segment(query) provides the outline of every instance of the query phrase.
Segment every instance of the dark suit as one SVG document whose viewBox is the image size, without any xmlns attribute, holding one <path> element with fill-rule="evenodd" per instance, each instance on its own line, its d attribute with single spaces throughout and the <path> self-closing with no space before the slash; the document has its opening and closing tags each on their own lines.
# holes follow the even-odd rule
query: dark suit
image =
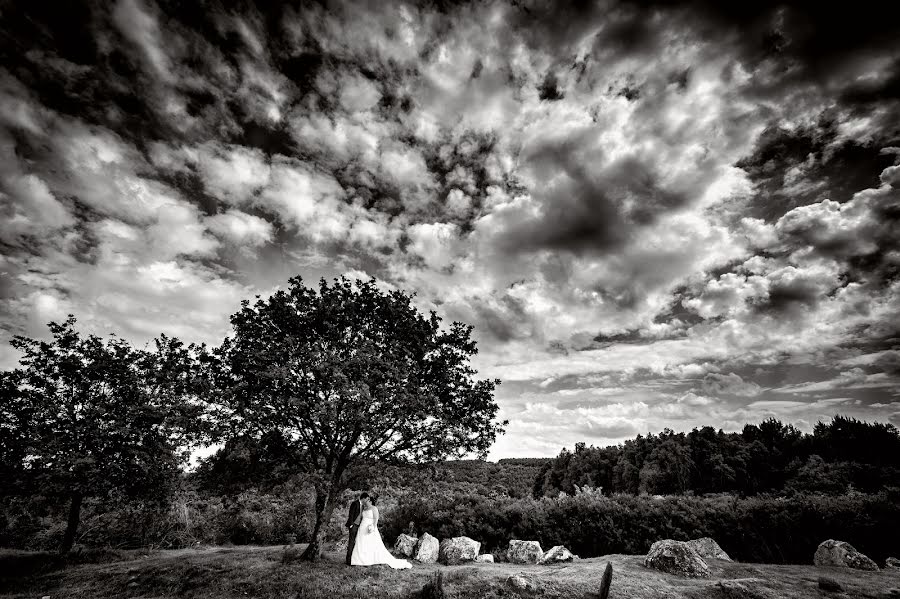
<svg viewBox="0 0 900 599">
<path fill-rule="evenodd" d="M 361 503 L 358 498 L 351 503 L 346 524 L 346 525 L 349 530 L 349 538 L 347 546 L 346 561 L 346 565 L 351 565 L 351 557 L 355 544 L 357 533 L 359 526 L 359 519 L 361 511 Z"/>
</svg>

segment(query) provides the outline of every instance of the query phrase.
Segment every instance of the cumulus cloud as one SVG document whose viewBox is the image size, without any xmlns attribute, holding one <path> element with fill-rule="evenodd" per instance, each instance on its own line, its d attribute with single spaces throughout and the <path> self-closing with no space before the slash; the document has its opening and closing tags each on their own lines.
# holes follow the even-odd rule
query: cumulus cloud
<svg viewBox="0 0 900 599">
<path fill-rule="evenodd" d="M 715 5 L 649 6 L 623 0 L 597 5 L 497 2 L 452 8 L 343 2 L 287 8 L 181 11 L 168 1 L 120 0 L 111 5 L 67 4 L 48 14 L 25 3 L 5 8 L 0 97 L 0 323 L 3 333 L 45 334 L 43 323 L 73 311 L 91 332 L 114 331 L 141 343 L 160 331 L 211 342 L 227 330 L 227 314 L 245 297 L 268 292 L 291 276 L 377 275 L 388 286 L 415 291 L 417 306 L 476 326 L 479 374 L 504 379 L 497 397 L 513 424 L 495 454 L 553 454 L 574 441 L 614 442 L 643 431 L 718 423 L 732 427 L 770 415 L 807 423 L 840 411 L 866 418 L 891 417 L 900 316 L 900 248 L 897 244 L 898 166 L 895 36 L 892 21 L 843 7 L 792 7 L 766 1 L 738 9 Z M 4 348 L 4 365 L 16 357 Z"/>
<path fill-rule="evenodd" d="M 262 218 L 233 209 L 224 213 L 205 218 L 205 223 L 209 230 L 218 236 L 238 245 L 259 246 L 271 240 L 273 232 L 271 223 Z"/>
<path fill-rule="evenodd" d="M 760 394 L 762 390 L 759 385 L 751 381 L 745 381 L 738 375 L 734 373 L 723 374 L 719 373 L 707 373 L 701 384 L 701 390 L 708 395 L 713 395 L 726 394 L 750 397 L 756 396 Z"/>
</svg>

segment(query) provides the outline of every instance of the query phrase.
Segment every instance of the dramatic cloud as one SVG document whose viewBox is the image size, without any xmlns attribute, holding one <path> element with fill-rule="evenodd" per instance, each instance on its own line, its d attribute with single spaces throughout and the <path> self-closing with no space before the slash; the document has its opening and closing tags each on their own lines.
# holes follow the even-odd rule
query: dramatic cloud
<svg viewBox="0 0 900 599">
<path fill-rule="evenodd" d="M 774 416 L 806 428 L 835 414 L 900 422 L 900 61 L 897 24 L 865 6 L 638 2 L 614 0 L 568 6 L 545 1 L 471 3 L 465 6 L 342 2 L 263 11 L 215 2 L 194 6 L 168 0 L 119 0 L 115 2 L 18 3 L 4 7 L 0 57 L 0 366 L 9 367 L 17 357 L 7 343 L 12 334 L 46 335 L 46 322 L 74 313 L 87 332 L 115 333 L 140 344 L 163 332 L 192 341 L 219 342 L 241 299 L 268 293 L 291 277 L 377 276 L 384 286 L 415 291 L 419 307 L 475 326 L 480 375 L 503 379 L 497 398 L 511 427 L 492 455 L 551 455 L 576 442 L 613 443 L 642 432 L 710 425 L 736 429 L 748 422 Z"/>
</svg>

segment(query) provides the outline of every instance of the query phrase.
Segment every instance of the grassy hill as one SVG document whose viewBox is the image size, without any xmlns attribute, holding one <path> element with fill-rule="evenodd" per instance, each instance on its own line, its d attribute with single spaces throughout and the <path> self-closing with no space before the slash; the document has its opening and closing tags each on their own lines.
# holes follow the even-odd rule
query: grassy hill
<svg viewBox="0 0 900 599">
<path fill-rule="evenodd" d="M 606 562 L 612 562 L 614 569 L 611 599 L 759 599 L 827 597 L 881 599 L 900 596 L 900 571 L 871 572 L 810 566 L 748 564 L 710 561 L 713 578 L 706 580 L 685 579 L 643 568 L 641 556 L 612 555 L 552 566 L 525 566 L 510 564 L 475 564 L 450 567 L 417 564 L 410 570 L 396 572 L 384 566 L 365 568 L 345 566 L 339 553 L 327 553 L 323 562 L 308 564 L 290 559 L 297 551 L 277 547 L 256 547 L 193 549 L 152 552 L 110 552 L 69 557 L 69 564 L 49 554 L 6 551 L 0 554 L 0 598 L 64 597 L 74 599 L 125 597 L 244 599 L 248 597 L 305 599 L 402 598 L 416 597 L 437 572 L 443 572 L 447 598 L 516 597 L 505 585 L 506 577 L 521 572 L 532 574 L 543 586 L 537 597 L 585 599 L 596 596 Z M 824 575 L 838 582 L 844 589 L 843 595 L 818 590 L 818 578 Z"/>
</svg>

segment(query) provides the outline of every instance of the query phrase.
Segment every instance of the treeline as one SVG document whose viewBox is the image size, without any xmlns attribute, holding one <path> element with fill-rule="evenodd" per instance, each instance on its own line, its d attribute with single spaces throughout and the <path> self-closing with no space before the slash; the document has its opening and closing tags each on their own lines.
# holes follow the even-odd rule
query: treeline
<svg viewBox="0 0 900 599">
<path fill-rule="evenodd" d="M 774 419 L 746 425 L 740 433 L 727 433 L 710 427 L 696 428 L 688 433 L 676 433 L 668 429 L 659 434 L 640 435 L 617 446 L 595 447 L 577 443 L 573 452 L 563 448 L 559 456 L 543 467 L 533 485 L 534 497 L 574 494 L 579 487 L 600 488 L 604 494 L 614 493 L 666 495 L 721 493 L 734 493 L 739 495 L 811 493 L 840 494 L 849 490 L 876 492 L 888 487 L 900 487 L 900 434 L 892 424 L 869 423 L 836 415 L 829 423 L 818 423 L 811 433 L 803 433 L 793 426 Z"/>
</svg>

